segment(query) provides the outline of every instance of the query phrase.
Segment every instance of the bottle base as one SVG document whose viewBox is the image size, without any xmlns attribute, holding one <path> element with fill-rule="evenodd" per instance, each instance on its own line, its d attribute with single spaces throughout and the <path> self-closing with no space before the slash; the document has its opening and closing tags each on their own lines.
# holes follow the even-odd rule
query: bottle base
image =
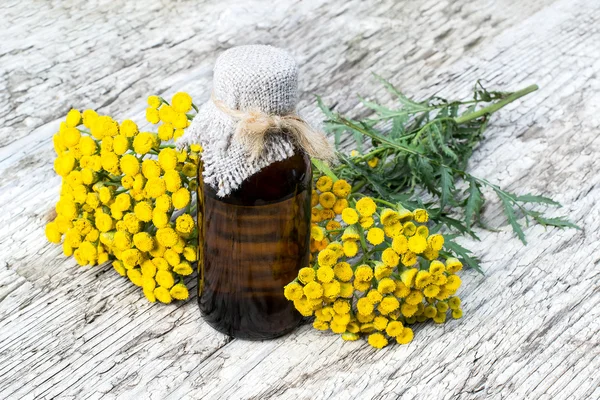
<svg viewBox="0 0 600 400">
<path fill-rule="evenodd" d="M 292 332 L 300 326 L 303 320 L 302 316 L 294 323 L 283 329 L 275 331 L 253 331 L 236 329 L 229 325 L 224 324 L 217 321 L 213 321 L 210 316 L 201 311 L 202 320 L 217 331 L 228 336 L 238 339 L 252 341 L 262 341 L 275 339 L 286 335 Z"/>
</svg>

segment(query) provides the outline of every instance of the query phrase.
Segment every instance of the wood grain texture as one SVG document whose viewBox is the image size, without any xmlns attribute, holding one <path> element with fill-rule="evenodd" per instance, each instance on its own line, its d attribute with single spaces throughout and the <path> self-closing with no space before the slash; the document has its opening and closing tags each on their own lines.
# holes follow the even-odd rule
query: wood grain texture
<svg viewBox="0 0 600 400">
<path fill-rule="evenodd" d="M 55 1 L 51 2 L 3 0 L 0 7 L 0 140 L 0 398 L 132 398 L 322 399 L 326 398 L 439 399 L 600 399 L 600 244 L 600 157 L 600 77 L 600 3 L 585 0 L 483 1 L 349 1 L 329 0 L 186 2 Z M 476 78 L 503 89 L 515 89 L 537 82 L 542 90 L 499 113 L 473 158 L 470 171 L 519 193 L 534 192 L 553 196 L 565 205 L 557 214 L 568 213 L 584 230 L 559 230 L 533 226 L 526 230 L 530 244 L 524 248 L 505 225 L 499 203 L 492 201 L 485 211 L 486 222 L 501 227 L 499 232 L 480 231 L 481 242 L 464 241 L 484 260 L 485 278 L 469 270 L 462 275 L 465 318 L 439 326 L 420 324 L 412 344 L 373 351 L 365 342 L 343 343 L 339 338 L 303 327 L 287 337 L 267 342 L 235 341 L 212 330 L 201 321 L 194 298 L 183 304 L 165 306 L 148 304 L 140 292 L 107 266 L 80 268 L 45 240 L 42 229 L 57 198 L 59 179 L 52 171 L 53 152 L 50 139 L 69 107 L 92 108 L 119 118 L 131 117 L 142 122 L 145 96 L 186 90 L 196 99 L 207 99 L 213 61 L 222 49 L 246 43 L 268 43 L 290 49 L 302 65 L 302 112 L 315 119 L 314 94 L 353 116 L 364 115 L 355 93 L 390 100 L 369 74 L 376 71 L 412 95 L 467 96 Z"/>
</svg>

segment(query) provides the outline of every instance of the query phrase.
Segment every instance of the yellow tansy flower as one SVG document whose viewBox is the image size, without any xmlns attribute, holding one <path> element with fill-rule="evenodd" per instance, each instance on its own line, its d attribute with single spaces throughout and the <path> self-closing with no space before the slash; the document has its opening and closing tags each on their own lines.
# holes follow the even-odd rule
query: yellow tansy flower
<svg viewBox="0 0 600 400">
<path fill-rule="evenodd" d="M 322 284 L 323 290 L 323 296 L 324 296 L 330 299 L 334 299 L 340 294 L 341 290 L 341 283 L 336 280 L 332 280 L 332 281 L 325 283 Z"/>
<path fill-rule="evenodd" d="M 157 198 L 166 193 L 166 184 L 163 178 L 149 178 L 145 186 L 145 190 L 147 194 L 150 198 Z"/>
<path fill-rule="evenodd" d="M 291 301 L 300 300 L 303 296 L 304 294 L 302 285 L 296 282 L 292 282 L 284 287 L 284 295 L 287 299 Z"/>
<path fill-rule="evenodd" d="M 126 153 L 129 149 L 130 148 L 130 144 L 129 140 L 126 136 L 122 135 L 118 135 L 114 137 L 113 145 L 113 149 L 114 153 L 118 155 L 122 155 Z"/>
<path fill-rule="evenodd" d="M 387 208 L 385 208 L 381 213 L 380 217 L 381 223 L 385 225 L 386 226 L 392 225 L 398 222 L 400 218 L 397 212 L 391 209 Z"/>
<path fill-rule="evenodd" d="M 384 240 L 385 235 L 383 230 L 375 227 L 368 230 L 367 235 L 366 237 L 367 241 L 374 245 L 378 245 L 382 243 Z"/>
<path fill-rule="evenodd" d="M 333 186 L 333 182 L 332 179 L 327 176 L 321 176 L 317 181 L 315 185 L 318 190 L 322 192 L 326 192 L 331 190 Z"/>
<path fill-rule="evenodd" d="M 351 267 L 349 263 L 345 262 L 338 262 L 334 267 L 333 269 L 335 277 L 341 281 L 346 282 L 350 281 L 351 280 L 353 276 L 353 272 Z"/>
<path fill-rule="evenodd" d="M 350 312 L 351 308 L 349 301 L 340 299 L 339 299 L 334 302 L 333 307 L 334 310 L 336 314 L 341 314 L 339 315 L 347 314 Z"/>
<path fill-rule="evenodd" d="M 368 217 L 372 216 L 375 212 L 377 208 L 375 202 L 369 197 L 364 197 L 357 201 L 356 205 L 356 209 L 360 214 L 360 215 L 364 217 Z"/>
<path fill-rule="evenodd" d="M 374 306 L 372 301 L 366 297 L 363 297 L 358 300 L 356 304 L 358 312 L 363 315 L 368 315 L 372 313 L 374 309 Z"/>
<path fill-rule="evenodd" d="M 156 282 L 161 286 L 167 289 L 170 289 L 175 283 L 173 274 L 169 271 L 165 270 L 158 270 L 155 277 Z"/>
<path fill-rule="evenodd" d="M 383 294 L 392 293 L 396 288 L 396 283 L 390 278 L 384 278 L 379 281 L 377 288 L 377 291 Z"/>
<path fill-rule="evenodd" d="M 114 269 L 120 274 L 118 275 L 125 276 L 127 272 L 127 271 L 121 262 L 122 261 L 114 260 L 112 264 Z"/>
<path fill-rule="evenodd" d="M 392 249 L 394 248 L 387 248 L 382 252 L 382 256 L 381 259 L 384 264 L 391 267 L 395 267 L 399 265 L 400 259 L 399 255 Z"/>
<path fill-rule="evenodd" d="M 322 207 L 326 209 L 330 209 L 333 208 L 337 200 L 334 194 L 330 192 L 324 192 L 319 195 L 319 203 Z"/>
<path fill-rule="evenodd" d="M 360 217 L 359 219 L 359 223 L 363 229 L 367 229 L 372 227 L 374 224 L 374 219 L 371 217 Z"/>
<path fill-rule="evenodd" d="M 323 294 L 323 288 L 320 284 L 315 281 L 310 281 L 303 289 L 304 295 L 309 299 L 316 299 L 320 298 Z"/>
<path fill-rule="evenodd" d="M 342 217 L 343 221 L 349 225 L 352 225 L 358 222 L 359 218 L 357 211 L 352 208 L 345 208 L 342 213 Z"/>
<path fill-rule="evenodd" d="M 176 230 L 181 233 L 184 234 L 188 234 L 192 232 L 195 228 L 195 223 L 191 215 L 187 214 L 181 214 L 176 220 Z"/>
<path fill-rule="evenodd" d="M 58 226 L 55 222 L 51 222 L 45 225 L 45 233 L 48 240 L 52 243 L 53 243 L 57 244 L 61 242 L 62 236 L 61 232 L 58 230 Z"/>
<path fill-rule="evenodd" d="M 459 271 L 463 268 L 463 265 L 461 261 L 456 258 L 451 257 L 446 260 L 446 268 L 449 273 L 455 273 Z"/>
<path fill-rule="evenodd" d="M 383 348 L 383 347 L 387 346 L 388 342 L 388 341 L 383 334 L 379 333 L 374 333 L 368 336 L 368 343 L 373 347 L 379 349 Z"/>
<path fill-rule="evenodd" d="M 172 298 L 173 298 L 177 300 L 184 300 L 188 298 L 189 297 L 189 293 L 187 287 L 182 283 L 177 283 L 171 288 L 169 292 Z"/>
<path fill-rule="evenodd" d="M 421 223 L 425 223 L 429 220 L 429 216 L 426 210 L 422 209 L 415 209 L 413 215 L 414 213 L 414 218 L 416 222 Z"/>
<path fill-rule="evenodd" d="M 411 268 L 406 270 L 401 274 L 401 280 L 404 285 L 409 288 L 413 287 L 416 276 L 418 272 L 419 271 L 415 268 Z"/>
<path fill-rule="evenodd" d="M 413 236 L 416 232 L 416 226 L 413 222 L 409 221 L 410 222 L 406 222 L 403 226 L 403 234 L 406 236 Z"/>
<path fill-rule="evenodd" d="M 405 327 L 404 327 L 401 332 L 401 333 L 395 336 L 397 342 L 401 345 L 410 343 L 413 340 L 414 334 L 411 328 Z"/>
<path fill-rule="evenodd" d="M 358 230 L 355 226 L 350 226 L 346 228 L 345 229 L 341 237 L 342 241 L 351 240 L 359 240 L 360 236 Z"/>
<path fill-rule="evenodd" d="M 441 274 L 446 271 L 445 270 L 445 266 L 444 265 L 441 261 L 437 260 L 433 260 L 430 264 L 429 271 L 432 274 Z"/>
<path fill-rule="evenodd" d="M 427 240 L 428 246 L 432 248 L 432 249 L 436 251 L 440 251 L 443 247 L 444 243 L 444 239 L 443 235 L 439 234 L 435 234 L 430 236 Z"/>
<path fill-rule="evenodd" d="M 323 228 L 316 225 L 312 225 L 314 226 L 311 226 L 311 238 L 316 241 L 322 241 L 325 236 L 325 231 Z"/>
<path fill-rule="evenodd" d="M 416 254 L 410 251 L 408 251 L 402 256 L 401 261 L 403 265 L 408 267 L 412 266 L 417 262 L 417 258 Z"/>
<path fill-rule="evenodd" d="M 336 197 L 341 198 L 345 198 L 350 194 L 351 190 L 352 189 L 350 185 L 346 180 L 341 179 L 336 181 L 333 185 L 333 189 L 332 190 Z"/>
<path fill-rule="evenodd" d="M 301 268 L 298 274 L 298 279 L 304 284 L 306 284 L 312 281 L 314 281 L 316 274 L 316 273 L 314 269 L 309 267 L 303 267 L 305 268 Z"/>
<path fill-rule="evenodd" d="M 333 268 L 330 267 L 332 266 L 320 266 L 317 271 L 317 279 L 322 283 L 327 283 L 332 281 L 334 277 L 334 272 Z"/>
<path fill-rule="evenodd" d="M 185 259 L 190 262 L 198 261 L 197 260 L 197 248 L 194 246 L 185 246 L 183 250 L 182 254 Z"/>
<path fill-rule="evenodd" d="M 168 304 L 172 302 L 172 297 L 168 289 L 160 286 L 154 289 L 154 295 L 156 299 L 163 303 Z"/>
<path fill-rule="evenodd" d="M 438 295 L 440 291 L 440 290 L 439 286 L 432 284 L 430 285 L 429 285 L 423 289 L 423 294 L 427 297 L 432 298 Z"/>
<path fill-rule="evenodd" d="M 335 251 L 334 251 L 330 249 L 324 249 L 319 252 L 318 257 L 318 262 L 321 267 L 325 266 L 329 266 L 330 267 L 336 264 L 338 259 L 338 256 Z"/>
<path fill-rule="evenodd" d="M 184 208 L 189 204 L 191 199 L 191 195 L 189 191 L 185 188 L 181 188 L 172 194 L 172 203 L 175 208 L 180 209 Z"/>
<path fill-rule="evenodd" d="M 360 281 L 370 281 L 373 277 L 373 269 L 368 265 L 364 264 L 357 267 L 354 274 L 356 279 Z"/>
</svg>

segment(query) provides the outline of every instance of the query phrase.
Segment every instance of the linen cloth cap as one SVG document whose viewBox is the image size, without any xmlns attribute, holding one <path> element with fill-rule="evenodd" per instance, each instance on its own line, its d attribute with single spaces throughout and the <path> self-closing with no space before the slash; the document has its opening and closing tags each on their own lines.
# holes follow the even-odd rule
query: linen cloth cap
<svg viewBox="0 0 600 400">
<path fill-rule="evenodd" d="M 293 57 L 287 52 L 281 49 L 264 45 L 248 45 L 231 48 L 220 55 L 215 63 L 213 81 L 213 98 L 222 102 L 230 109 L 242 111 L 258 110 L 265 113 L 275 115 L 285 115 L 295 112 L 298 99 L 298 66 Z M 210 185 L 220 198 L 226 196 L 241 186 L 243 181 L 270 164 L 293 156 L 295 149 L 293 140 L 286 135 L 270 134 L 266 136 L 264 150 L 258 157 L 252 159 L 245 148 L 233 138 L 238 121 L 218 108 L 212 99 L 201 106 L 191 125 L 177 143 L 180 147 L 198 142 L 203 148 L 202 158 L 204 170 L 203 175 L 204 184 Z"/>
</svg>

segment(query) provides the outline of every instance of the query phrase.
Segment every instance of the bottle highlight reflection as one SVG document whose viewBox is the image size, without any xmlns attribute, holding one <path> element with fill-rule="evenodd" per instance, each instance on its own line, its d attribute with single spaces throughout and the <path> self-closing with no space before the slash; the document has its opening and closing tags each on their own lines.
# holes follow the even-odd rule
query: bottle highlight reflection
<svg viewBox="0 0 600 400">
<path fill-rule="evenodd" d="M 273 163 L 246 180 L 238 190 L 223 198 L 218 198 L 209 185 L 199 188 L 198 205 L 199 237 L 198 283 L 200 309 L 206 321 L 220 332 L 239 338 L 250 339 L 269 339 L 288 333 L 298 325 L 302 317 L 283 295 L 283 287 L 297 276 L 299 269 L 308 265 L 310 232 L 310 193 L 311 170 L 309 158 L 303 154 L 297 154 L 285 160 Z"/>
</svg>

